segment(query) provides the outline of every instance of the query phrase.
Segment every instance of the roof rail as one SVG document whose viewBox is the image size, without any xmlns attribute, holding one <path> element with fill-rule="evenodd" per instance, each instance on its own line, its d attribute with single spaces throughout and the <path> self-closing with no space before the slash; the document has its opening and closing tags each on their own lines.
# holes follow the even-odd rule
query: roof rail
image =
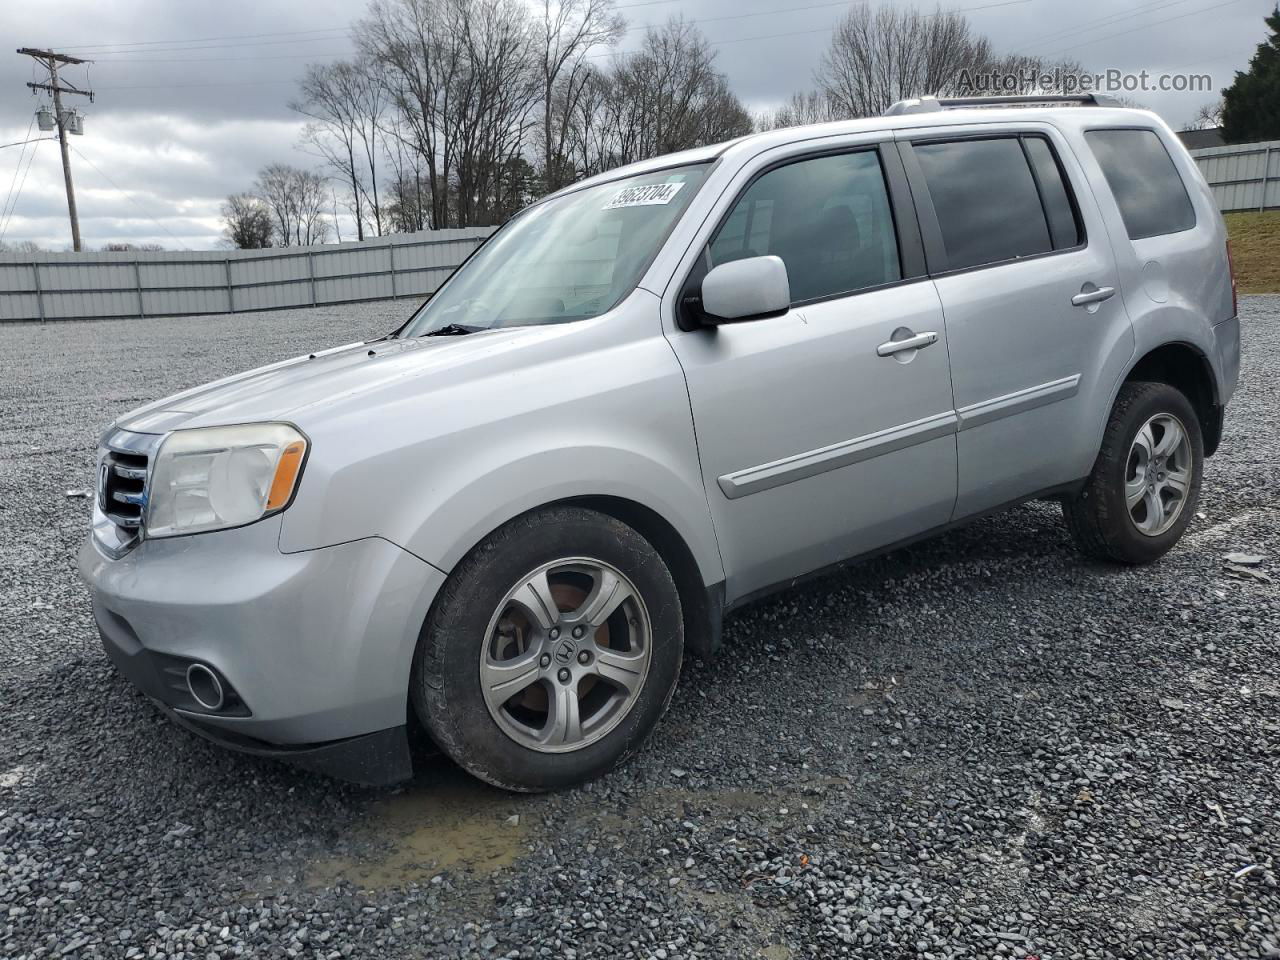
<svg viewBox="0 0 1280 960">
<path fill-rule="evenodd" d="M 1121 103 L 1114 97 L 1093 93 L 1083 94 L 1056 94 L 1014 95 L 961 98 L 940 98 L 929 96 L 898 101 L 884 112 L 884 116 L 936 112 L 948 109 L 1043 105 L 1074 104 L 1082 106 L 1121 107 Z"/>
</svg>

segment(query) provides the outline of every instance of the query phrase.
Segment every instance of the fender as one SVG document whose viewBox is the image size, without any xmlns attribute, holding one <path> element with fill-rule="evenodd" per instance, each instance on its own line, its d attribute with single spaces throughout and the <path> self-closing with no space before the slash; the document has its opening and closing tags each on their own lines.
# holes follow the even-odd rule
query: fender
<svg viewBox="0 0 1280 960">
<path fill-rule="evenodd" d="M 1201 315 L 1186 305 L 1169 303 L 1162 305 L 1152 304 L 1152 309 L 1145 311 L 1134 320 L 1135 350 L 1109 391 L 1107 405 L 1098 414 L 1093 425 L 1094 449 L 1100 449 L 1104 432 L 1120 390 L 1124 383 L 1133 378 L 1135 372 L 1147 357 L 1164 347 L 1186 348 L 1198 357 L 1202 364 L 1201 380 L 1209 390 L 1204 399 L 1215 414 L 1201 408 L 1196 396 L 1190 397 L 1202 420 L 1202 428 L 1218 415 L 1229 398 L 1222 389 L 1225 379 L 1213 329 Z M 1205 433 L 1206 448 L 1210 453 L 1216 446 L 1216 440 L 1206 428 Z"/>
<path fill-rule="evenodd" d="M 706 586 L 725 579 L 702 479 L 684 376 L 660 328 L 657 297 L 639 290 L 607 318 L 533 330 L 515 346 L 489 350 L 481 333 L 467 339 L 466 355 L 419 375 L 413 371 L 384 380 L 375 391 L 354 393 L 297 413 L 298 424 L 312 440 L 312 452 L 295 500 L 284 515 L 279 546 L 286 554 L 378 535 L 447 573 L 481 539 L 506 521 L 535 507 L 567 499 L 606 497 L 637 503 L 663 518 L 683 539 Z"/>
</svg>

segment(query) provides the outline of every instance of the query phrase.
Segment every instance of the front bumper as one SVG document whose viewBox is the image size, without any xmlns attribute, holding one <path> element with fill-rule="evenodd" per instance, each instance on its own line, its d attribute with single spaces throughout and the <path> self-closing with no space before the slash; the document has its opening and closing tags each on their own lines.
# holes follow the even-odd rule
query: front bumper
<svg viewBox="0 0 1280 960">
<path fill-rule="evenodd" d="M 190 729 L 233 749 L 287 759 L 363 782 L 381 782 L 409 775 L 406 728 L 411 664 L 420 629 L 445 574 L 384 539 L 369 538 L 320 549 L 287 554 L 279 550 L 279 516 L 240 529 L 142 543 L 119 559 L 108 558 L 90 537 L 79 554 L 80 572 L 91 588 L 95 615 L 107 654 L 127 678 Z M 229 695 L 221 710 L 206 710 L 193 699 L 185 684 L 185 666 L 194 661 L 209 666 L 225 681 Z M 354 769 L 344 772 L 341 765 L 355 759 Z"/>
</svg>

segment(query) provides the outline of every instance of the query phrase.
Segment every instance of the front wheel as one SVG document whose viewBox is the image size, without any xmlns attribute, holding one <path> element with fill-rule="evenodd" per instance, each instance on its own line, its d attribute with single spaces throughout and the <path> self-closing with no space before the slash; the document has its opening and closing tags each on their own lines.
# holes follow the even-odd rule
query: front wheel
<svg viewBox="0 0 1280 960">
<path fill-rule="evenodd" d="M 674 693 L 683 654 L 683 624 L 678 592 L 667 567 L 652 546 L 632 528 L 607 515 L 573 506 L 544 509 L 511 521 L 474 548 L 452 573 L 427 619 L 415 658 L 411 690 L 416 712 L 438 744 L 457 763 L 481 779 L 509 790 L 546 791 L 587 780 L 603 773 L 634 751 L 656 724 Z"/>
<path fill-rule="evenodd" d="M 1204 450 L 1199 420 L 1186 396 L 1175 388 L 1159 382 L 1130 382 L 1123 385 L 1112 412 L 1094 469 L 1080 494 L 1063 505 L 1065 520 L 1078 547 L 1090 556 L 1131 564 L 1150 563 L 1173 548 L 1192 519 L 1200 491 Z"/>
</svg>

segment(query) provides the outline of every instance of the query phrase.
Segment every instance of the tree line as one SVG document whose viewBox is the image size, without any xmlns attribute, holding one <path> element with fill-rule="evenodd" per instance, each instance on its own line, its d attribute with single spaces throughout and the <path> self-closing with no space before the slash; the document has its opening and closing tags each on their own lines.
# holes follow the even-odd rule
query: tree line
<svg viewBox="0 0 1280 960">
<path fill-rule="evenodd" d="M 316 171 L 276 163 L 263 168 L 251 189 L 228 197 L 223 209 L 226 242 L 241 248 L 324 242 L 336 233 L 341 209 L 355 222 L 356 239 L 396 232 L 496 224 L 547 192 L 623 164 L 781 126 L 876 115 L 897 100 L 924 94 L 961 95 L 968 78 L 995 73 L 1023 77 L 1045 72 L 1082 73 L 1080 64 L 998 52 L 961 12 L 853 5 L 839 22 L 813 75 L 813 89 L 796 92 L 783 106 L 753 117 L 716 66 L 713 46 L 694 24 L 680 17 L 646 27 L 634 52 L 619 52 L 618 43 L 632 30 L 610 0 L 544 0 L 537 8 L 521 0 L 373 0 L 352 29 L 357 51 L 352 58 L 308 66 L 290 107 L 305 119 L 300 145 L 321 163 Z"/>
</svg>

